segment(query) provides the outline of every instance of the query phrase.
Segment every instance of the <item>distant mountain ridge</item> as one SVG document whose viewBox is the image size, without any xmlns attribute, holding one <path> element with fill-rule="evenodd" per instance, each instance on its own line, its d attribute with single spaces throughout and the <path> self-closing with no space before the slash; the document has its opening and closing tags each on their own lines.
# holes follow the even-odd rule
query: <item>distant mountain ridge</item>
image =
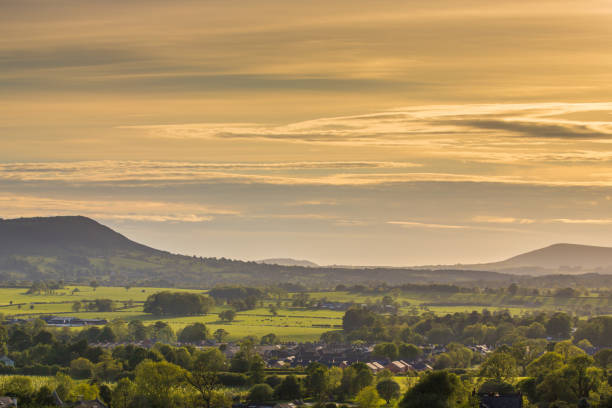
<svg viewBox="0 0 612 408">
<path fill-rule="evenodd" d="M 612 266 L 612 248 L 608 247 L 594 246 L 564 243 L 559 243 L 512 257 L 496 264 L 504 266 L 537 266 L 545 268 L 576 267 L 588 268 L 607 267 Z"/>
<path fill-rule="evenodd" d="M 174 254 L 140 244 L 89 218 L 79 216 L 0 219 L 0 283 L 40 280 L 63 280 L 73 282 L 88 282 L 93 279 L 112 285 L 135 284 L 161 286 L 210 287 L 221 284 L 262 285 L 297 284 L 327 288 L 340 284 L 385 283 L 392 285 L 408 283 L 425 284 L 429 283 L 462 284 L 481 286 L 498 286 L 530 278 L 516 275 L 576 274 L 591 272 L 589 279 L 597 279 L 597 273 L 612 271 L 612 248 L 565 244 L 559 244 L 522 254 L 497 263 L 469 265 L 418 267 L 357 267 L 319 266 L 311 262 L 280 258 L 267 259 L 264 263 L 215 258 L 194 257 Z"/>
<path fill-rule="evenodd" d="M 39 280 L 62 280 L 74 282 L 88 282 L 93 279 L 112 285 L 133 284 L 165 286 L 209 287 L 220 284 L 260 285 L 298 284 L 328 288 L 340 284 L 352 284 L 370 282 L 384 282 L 390 284 L 417 283 L 498 282 L 507 282 L 512 276 L 489 271 L 421 270 L 406 268 L 361 268 L 282 265 L 262 263 L 216 258 L 195 257 L 173 254 L 142 245 L 89 218 L 77 216 L 0 219 L 0 283 Z"/>
<path fill-rule="evenodd" d="M 278 265 L 285 266 L 292 266 L 313 267 L 319 267 L 319 265 L 313 262 L 306 260 L 300 260 L 289 258 L 268 258 L 270 259 L 265 259 L 257 261 L 258 263 Z"/>
<path fill-rule="evenodd" d="M 452 266 L 453 268 L 462 269 L 495 271 L 523 275 L 540 275 L 561 273 L 566 274 L 579 274 L 596 272 L 597 273 L 612 274 L 612 248 L 608 247 L 563 243 L 559 243 L 517 255 L 502 261 L 489 263 L 460 265 Z M 439 267 L 446 269 L 452 267 L 446 265 Z"/>
</svg>

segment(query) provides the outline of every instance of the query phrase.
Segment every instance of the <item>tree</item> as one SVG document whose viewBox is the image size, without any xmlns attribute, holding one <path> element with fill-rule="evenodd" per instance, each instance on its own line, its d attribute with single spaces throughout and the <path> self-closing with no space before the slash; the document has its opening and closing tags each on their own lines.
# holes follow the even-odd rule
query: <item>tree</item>
<svg viewBox="0 0 612 408">
<path fill-rule="evenodd" d="M 157 316 L 164 315 L 200 315 L 208 313 L 209 310 L 214 304 L 213 298 L 196 293 L 163 291 L 150 295 L 145 302 L 143 309 L 145 313 L 150 313 Z"/>
<path fill-rule="evenodd" d="M 218 349 L 210 349 L 212 350 L 201 353 L 198 357 L 191 371 L 186 373 L 186 382 L 199 393 L 205 408 L 213 408 L 212 401 L 215 392 L 221 385 L 218 378 L 218 371 L 224 367 L 225 357 Z"/>
<path fill-rule="evenodd" d="M 208 330 L 204 324 L 199 322 L 192 324 L 185 327 L 183 329 L 179 334 L 178 339 L 180 342 L 187 343 L 198 343 L 207 339 L 208 337 Z"/>
<path fill-rule="evenodd" d="M 343 328 L 345 332 L 350 332 L 364 327 L 368 327 L 373 326 L 377 319 L 377 315 L 365 308 L 351 308 L 344 313 L 343 320 Z"/>
<path fill-rule="evenodd" d="M 279 339 L 277 338 L 276 334 L 272 333 L 269 333 L 269 334 L 262 336 L 260 343 L 263 345 L 273 345 L 279 343 Z"/>
<path fill-rule="evenodd" d="M 385 400 L 388 405 L 390 400 L 396 398 L 400 397 L 400 388 L 399 384 L 391 379 L 388 379 L 381 381 L 376 385 L 376 389 L 379 395 Z"/>
<path fill-rule="evenodd" d="M 463 399 L 465 399 L 465 395 L 461 381 L 456 375 L 445 371 L 436 371 L 427 374 L 412 388 L 406 393 L 399 405 L 400 408 L 453 408 L 461 405 Z"/>
<path fill-rule="evenodd" d="M 278 312 L 278 309 L 276 305 L 272 304 L 269 305 L 269 309 L 270 313 L 274 316 L 277 316 Z"/>
<path fill-rule="evenodd" d="M 563 377 L 567 379 L 570 387 L 578 399 L 584 398 L 588 398 L 590 391 L 595 390 L 603 378 L 603 373 L 600 369 L 593 367 L 594 361 L 590 356 L 584 355 L 581 355 L 574 357 L 569 361 L 568 365 L 564 370 Z"/>
<path fill-rule="evenodd" d="M 388 360 L 393 360 L 397 359 L 398 355 L 398 348 L 396 344 L 392 343 L 380 343 L 375 345 L 373 352 L 374 356 L 390 359 Z"/>
<path fill-rule="evenodd" d="M 77 313 L 81 310 L 82 306 L 82 303 L 78 301 L 75 301 L 72 306 L 72 311 L 76 313 Z"/>
<path fill-rule="evenodd" d="M 528 375 L 535 377 L 542 377 L 559 369 L 564 365 L 563 357 L 557 353 L 553 352 L 547 352 L 542 355 L 534 360 L 527 366 L 526 371 Z"/>
<path fill-rule="evenodd" d="M 128 408 L 134 396 L 135 392 L 135 386 L 133 382 L 128 378 L 123 378 L 118 381 L 116 385 L 112 391 L 112 395 L 111 399 L 113 408 Z"/>
<path fill-rule="evenodd" d="M 250 389 L 248 394 L 247 399 L 250 402 L 260 403 L 272 400 L 274 393 L 273 389 L 267 384 L 256 384 Z"/>
<path fill-rule="evenodd" d="M 285 377 L 275 390 L 277 397 L 282 400 L 292 400 L 301 398 L 302 396 L 301 386 L 296 376 L 292 374 Z"/>
<path fill-rule="evenodd" d="M 2 385 L 1 392 L 5 395 L 18 398 L 20 402 L 27 403 L 32 397 L 34 393 L 34 387 L 32 381 L 29 377 L 21 376 L 10 376 Z"/>
<path fill-rule="evenodd" d="M 97 288 L 98 287 L 100 286 L 98 282 L 96 280 L 92 280 L 90 283 L 90 288 L 91 286 L 94 292 L 95 292 Z"/>
<path fill-rule="evenodd" d="M 417 359 L 422 354 L 421 349 L 414 345 L 411 344 L 401 343 L 398 349 L 398 353 L 400 358 L 408 361 L 413 361 Z"/>
<path fill-rule="evenodd" d="M 612 349 L 604 349 L 599 351 L 593 356 L 593 357 L 598 366 L 605 370 L 607 370 L 611 365 L 612 367 Z"/>
<path fill-rule="evenodd" d="M 158 408 L 171 408 L 179 406 L 177 402 L 182 387 L 185 379 L 185 370 L 178 366 L 167 362 L 154 362 L 149 360 L 145 360 L 136 367 L 135 376 L 136 392 L 146 398 L 151 407 Z"/>
<path fill-rule="evenodd" d="M 138 320 L 131 320 L 128 324 L 128 332 L 131 338 L 135 341 L 140 341 L 144 340 L 147 336 L 147 330 L 142 321 Z"/>
<path fill-rule="evenodd" d="M 558 312 L 551 316 L 546 325 L 546 331 L 549 336 L 557 338 L 567 338 L 570 336 L 571 326 L 571 319 L 566 313 Z"/>
<path fill-rule="evenodd" d="M 306 369 L 306 374 L 305 383 L 308 394 L 313 396 L 318 399 L 322 398 L 327 390 L 327 367 L 317 362 L 312 362 Z"/>
<path fill-rule="evenodd" d="M 487 358 L 481 367 L 480 375 L 488 378 L 492 378 L 498 382 L 501 382 L 515 377 L 517 373 L 517 368 L 516 361 L 510 354 L 503 352 L 495 352 Z"/>
<path fill-rule="evenodd" d="M 537 338 L 544 338 L 546 335 L 546 328 L 541 323 L 537 322 L 533 322 L 527 329 L 526 334 L 527 337 L 532 339 Z"/>
<path fill-rule="evenodd" d="M 79 358 L 72 360 L 70 364 L 70 372 L 71 376 L 77 379 L 85 379 L 92 378 L 94 373 L 94 366 L 92 362 L 85 358 L 79 356 Z"/>
<path fill-rule="evenodd" d="M 380 397 L 375 387 L 369 386 L 359 392 L 356 397 L 355 400 L 357 404 L 360 408 L 378 408 L 383 405 L 383 401 Z"/>
<path fill-rule="evenodd" d="M 234 310 L 230 309 L 226 310 L 225 310 L 219 313 L 219 317 L 222 321 L 229 322 L 233 321 L 235 319 L 236 313 Z"/>
<path fill-rule="evenodd" d="M 568 361 L 572 358 L 581 355 L 585 354 L 584 350 L 580 349 L 580 348 L 573 345 L 571 341 L 562 341 L 555 344 L 553 349 L 555 353 L 557 353 L 563 357 L 564 361 Z"/>
<path fill-rule="evenodd" d="M 218 328 L 213 334 L 213 336 L 217 342 L 223 342 L 225 338 L 226 339 L 229 334 L 227 331 L 222 328 Z"/>
<path fill-rule="evenodd" d="M 99 342 L 113 343 L 117 340 L 117 336 L 116 335 L 110 326 L 104 326 L 104 327 L 98 337 Z"/>
</svg>

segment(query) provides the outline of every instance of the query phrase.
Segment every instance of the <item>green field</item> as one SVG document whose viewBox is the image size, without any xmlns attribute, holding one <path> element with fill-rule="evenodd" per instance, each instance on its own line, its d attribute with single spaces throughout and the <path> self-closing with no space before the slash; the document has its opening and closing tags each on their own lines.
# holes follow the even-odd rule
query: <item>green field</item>
<svg viewBox="0 0 612 408">
<path fill-rule="evenodd" d="M 267 307 L 273 300 L 265 300 L 258 308 L 238 313 L 235 320 L 229 323 L 219 321 L 218 313 L 226 307 L 215 307 L 205 316 L 173 317 L 160 318 L 143 312 L 143 303 L 149 295 L 164 290 L 159 288 L 98 287 L 95 291 L 87 286 L 70 286 L 50 294 L 26 294 L 27 288 L 0 288 L 0 312 L 7 317 L 34 318 L 42 315 L 57 314 L 86 318 L 122 319 L 126 321 L 138 319 L 148 323 L 163 319 L 176 331 L 193 322 L 204 322 L 211 331 L 222 328 L 228 332 L 230 341 L 250 335 L 262 336 L 273 332 L 284 341 L 314 341 L 324 332 L 341 328 L 343 311 L 290 307 L 292 293 L 284 298 L 276 316 L 272 315 Z M 563 298 L 548 296 L 501 296 L 494 294 L 457 293 L 453 294 L 402 293 L 395 293 L 394 301 L 400 304 L 400 313 L 417 313 L 432 312 L 440 315 L 486 309 L 493 311 L 506 310 L 515 315 L 537 310 L 575 310 L 586 307 L 601 310 L 610 310 L 609 299 L 597 297 Z M 346 292 L 325 292 L 309 292 L 310 299 L 325 299 L 336 302 L 375 303 L 381 301 L 385 293 L 367 294 L 358 294 Z M 72 311 L 73 302 L 108 298 L 116 302 L 117 310 L 109 312 Z M 177 291 L 205 293 L 205 290 L 171 289 Z M 131 301 L 131 306 L 123 303 Z"/>
<path fill-rule="evenodd" d="M 235 340 L 249 335 L 262 336 L 272 332 L 285 341 L 310 341 L 317 340 L 323 332 L 331 330 L 342 323 L 342 312 L 319 310 L 311 310 L 303 308 L 280 308 L 277 315 L 273 316 L 268 309 L 266 301 L 264 307 L 238 313 L 234 321 L 228 323 L 219 321 L 218 313 L 226 307 L 214 307 L 209 314 L 203 316 L 169 317 L 160 318 L 143 312 L 143 303 L 150 294 L 164 290 L 157 288 L 131 288 L 127 290 L 121 287 L 98 287 L 95 291 L 90 287 L 78 286 L 79 291 L 73 293 L 74 285 L 52 294 L 36 295 L 26 294 L 27 288 L 0 288 L 0 313 L 8 317 L 31 318 L 51 314 L 59 314 L 83 318 L 95 318 L 131 320 L 141 320 L 148 324 L 161 319 L 170 324 L 175 331 L 195 322 L 204 322 L 212 332 L 221 327 L 229 333 L 229 340 Z M 120 309 L 112 312 L 90 312 L 86 311 L 72 312 L 73 302 L 95 299 L 112 299 Z M 200 293 L 206 292 L 201 290 L 191 290 L 171 289 L 175 291 L 182 291 Z M 134 301 L 133 306 L 125 308 L 121 302 Z"/>
</svg>

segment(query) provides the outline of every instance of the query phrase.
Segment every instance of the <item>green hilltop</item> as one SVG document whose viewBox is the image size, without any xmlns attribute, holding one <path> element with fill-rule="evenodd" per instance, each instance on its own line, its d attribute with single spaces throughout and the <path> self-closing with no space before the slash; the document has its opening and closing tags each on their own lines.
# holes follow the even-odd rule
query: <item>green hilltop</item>
<svg viewBox="0 0 612 408">
<path fill-rule="evenodd" d="M 389 284 L 442 282 L 453 283 L 486 281 L 491 282 L 508 281 L 509 275 L 486 271 L 420 270 L 405 268 L 363 268 L 309 267 L 248 262 L 221 258 L 207 258 L 178 255 L 148 247 L 135 242 L 92 219 L 80 216 L 63 216 L 57 217 L 22 218 L 0 220 L 0 282 L 12 282 L 42 280 L 63 280 L 69 282 L 87 282 L 93 279 L 113 285 L 133 284 L 163 286 L 210 287 L 219 284 L 267 285 L 284 283 L 323 287 L 332 287 L 340 283 L 385 282 Z"/>
</svg>

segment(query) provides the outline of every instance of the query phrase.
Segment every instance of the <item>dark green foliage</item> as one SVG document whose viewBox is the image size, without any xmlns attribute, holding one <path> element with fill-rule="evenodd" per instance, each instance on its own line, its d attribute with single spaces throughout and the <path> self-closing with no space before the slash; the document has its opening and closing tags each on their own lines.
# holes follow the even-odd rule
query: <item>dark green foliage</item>
<svg viewBox="0 0 612 408">
<path fill-rule="evenodd" d="M 230 322 L 234 320 L 236 315 L 236 313 L 234 310 L 228 309 L 229 310 L 225 310 L 219 313 L 219 318 L 223 321 Z"/>
<path fill-rule="evenodd" d="M 287 375 L 282 381 L 276 388 L 275 392 L 277 397 L 282 400 L 289 400 L 298 399 L 302 397 L 302 389 L 300 383 L 295 375 Z"/>
<path fill-rule="evenodd" d="M 387 379 L 379 382 L 376 386 L 376 389 L 379 394 L 388 404 L 391 399 L 398 398 L 400 395 L 400 388 L 399 384 L 391 379 Z"/>
<path fill-rule="evenodd" d="M 590 319 L 585 322 L 580 322 L 574 337 L 575 341 L 578 341 L 582 339 L 588 339 L 594 346 L 605 347 L 612 347 L 612 316 L 599 316 Z"/>
<path fill-rule="evenodd" d="M 206 296 L 193 293 L 164 291 L 149 296 L 144 305 L 144 312 L 159 316 L 164 315 L 197 315 L 206 314 L 210 308 L 214 305 L 214 301 L 210 298 Z"/>
<path fill-rule="evenodd" d="M 570 334 L 571 326 L 571 319 L 566 313 L 558 312 L 553 315 L 548 321 L 546 325 L 546 330 L 548 335 L 553 337 L 560 338 L 568 338 Z"/>
<path fill-rule="evenodd" d="M 457 400 L 460 399 L 463 392 L 463 387 L 459 378 L 454 374 L 443 371 L 437 371 L 426 375 L 411 389 L 405 395 L 399 405 L 402 408 L 451 408 L 457 406 Z"/>
<path fill-rule="evenodd" d="M 239 373 L 235 373 L 232 372 L 228 373 L 220 373 L 218 376 L 219 382 L 223 385 L 229 387 L 245 387 L 248 383 L 248 379 L 246 375 Z"/>
<path fill-rule="evenodd" d="M 276 375 L 266 376 L 264 382 L 269 385 L 273 388 L 275 388 L 282 382 L 282 378 Z"/>
<path fill-rule="evenodd" d="M 177 337 L 180 342 L 193 343 L 198 343 L 207 339 L 209 336 L 208 330 L 204 324 L 199 322 L 184 327 Z"/>
<path fill-rule="evenodd" d="M 272 400 L 274 394 L 274 390 L 267 384 L 255 384 L 249 391 L 247 398 L 248 401 L 257 403 L 264 402 Z"/>
<path fill-rule="evenodd" d="M 349 332 L 360 329 L 364 327 L 372 327 L 378 318 L 378 317 L 375 313 L 365 308 L 352 308 L 347 310 L 343 318 L 343 329 L 347 332 Z"/>
</svg>

